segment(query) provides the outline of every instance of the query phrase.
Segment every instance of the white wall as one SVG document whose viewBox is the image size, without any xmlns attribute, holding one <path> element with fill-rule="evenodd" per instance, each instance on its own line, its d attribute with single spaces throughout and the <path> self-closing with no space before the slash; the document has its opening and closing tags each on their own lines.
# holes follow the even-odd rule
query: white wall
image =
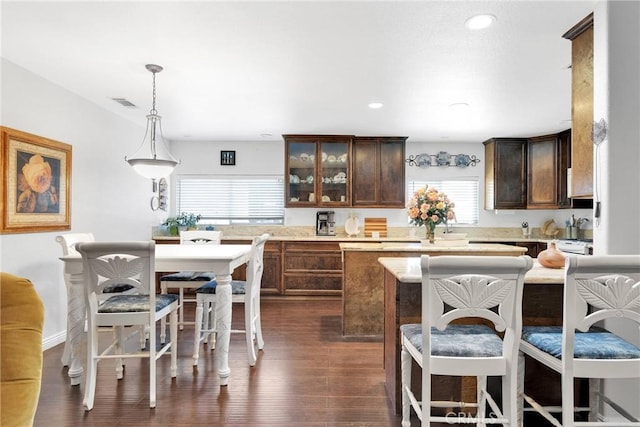
<svg viewBox="0 0 640 427">
<path fill-rule="evenodd" d="M 150 210 L 151 183 L 134 172 L 123 159 L 125 155 L 133 153 L 142 140 L 145 124 L 135 125 L 3 59 L 1 65 L 1 125 L 60 141 L 72 145 L 71 214 L 71 232 L 93 232 L 97 240 L 149 240 L 151 227 L 159 221 L 159 216 Z M 66 328 L 66 290 L 62 274 L 62 264 L 57 257 L 61 255 L 61 249 L 54 237 L 63 232 L 8 234 L 0 236 L 0 267 L 3 271 L 30 279 L 34 284 L 45 305 L 45 321 L 43 335 L 46 348 L 63 341 Z"/>
<path fill-rule="evenodd" d="M 268 141 L 249 141 L 233 143 L 175 141 L 172 146 L 174 155 L 183 160 L 175 174 L 187 173 L 202 174 L 273 174 L 284 175 L 284 143 L 281 139 Z M 409 138 L 405 151 L 406 157 L 423 153 L 435 154 L 442 150 L 452 154 L 463 154 L 474 155 L 481 160 L 475 167 L 460 168 L 456 167 L 438 167 L 422 168 L 406 166 L 406 180 L 427 179 L 438 180 L 465 177 L 475 177 L 479 179 L 480 197 L 480 208 L 479 227 L 519 227 L 523 221 L 527 221 L 533 227 L 540 227 L 547 219 L 554 219 L 559 227 L 563 227 L 565 222 L 573 213 L 577 218 L 584 217 L 591 219 L 592 215 L 591 210 L 580 209 L 570 210 L 516 210 L 495 212 L 482 209 L 484 205 L 484 147 L 481 142 L 470 144 L 446 142 L 436 143 L 414 142 Z M 387 217 L 389 226 L 398 227 L 407 225 L 407 215 L 404 209 L 335 209 L 337 224 L 342 225 L 352 211 L 361 218 L 368 217 Z M 319 209 L 303 208 L 292 208 L 285 211 L 285 224 L 291 226 L 315 226 L 315 212 Z M 219 166 L 220 150 L 236 150 L 236 166 Z M 590 222 L 585 228 L 591 228 Z M 209 163 L 213 159 L 213 165 Z"/>
<path fill-rule="evenodd" d="M 599 188 L 602 207 L 602 217 L 594 226 L 594 239 L 597 243 L 594 249 L 596 254 L 640 254 L 640 142 L 640 45 L 640 2 L 611 1 L 598 3 L 594 16 L 594 121 L 604 118 L 609 123 L 608 138 L 599 146 L 600 154 L 594 158 L 594 170 L 599 170 L 601 184 L 595 183 Z M 633 414 L 639 418 L 640 381 L 636 379 L 608 380 L 605 384 L 605 392 Z M 630 323 L 623 324 L 609 321 L 606 326 L 636 345 L 640 345 L 640 328 Z M 606 411 L 609 419 L 621 419 L 614 411 Z"/>
</svg>

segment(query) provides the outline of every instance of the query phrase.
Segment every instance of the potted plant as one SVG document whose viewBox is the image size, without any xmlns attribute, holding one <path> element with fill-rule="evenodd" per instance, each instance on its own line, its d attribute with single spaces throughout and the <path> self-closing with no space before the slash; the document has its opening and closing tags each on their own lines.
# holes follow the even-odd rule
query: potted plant
<svg viewBox="0 0 640 427">
<path fill-rule="evenodd" d="M 172 217 L 168 217 L 162 225 L 167 227 L 171 236 L 177 236 L 180 229 L 193 229 L 197 228 L 197 224 L 201 218 L 201 215 L 197 215 L 193 213 L 180 213 L 179 215 Z"/>
</svg>

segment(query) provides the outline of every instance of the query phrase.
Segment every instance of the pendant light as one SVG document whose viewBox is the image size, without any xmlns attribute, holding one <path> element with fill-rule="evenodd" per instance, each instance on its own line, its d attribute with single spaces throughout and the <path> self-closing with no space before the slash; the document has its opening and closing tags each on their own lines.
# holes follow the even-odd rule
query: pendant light
<svg viewBox="0 0 640 427">
<path fill-rule="evenodd" d="M 153 98 L 152 107 L 147 117 L 147 123 L 146 132 L 141 145 L 135 153 L 128 159 L 125 155 L 125 160 L 133 167 L 136 172 L 144 177 L 154 180 L 170 175 L 179 163 L 169 152 L 164 143 L 161 126 L 161 117 L 157 114 L 156 105 L 156 74 L 162 71 L 163 67 L 153 64 L 147 64 L 145 68 L 153 74 Z"/>
</svg>

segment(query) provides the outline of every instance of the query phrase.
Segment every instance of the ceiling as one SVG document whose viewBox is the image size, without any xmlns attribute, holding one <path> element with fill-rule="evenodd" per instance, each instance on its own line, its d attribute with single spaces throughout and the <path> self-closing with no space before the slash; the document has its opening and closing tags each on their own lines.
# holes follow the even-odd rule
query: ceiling
<svg viewBox="0 0 640 427">
<path fill-rule="evenodd" d="M 596 1 L 378 1 L 332 2 L 322 1 L 244 2 L 196 1 L 192 2 L 74 1 L 1 1 L 2 57 L 102 107 L 143 127 L 152 102 L 152 75 L 144 67 L 151 62 L 165 67 L 157 76 L 157 109 L 162 118 L 164 137 L 173 141 L 239 141 L 280 140 L 283 133 L 306 133 L 409 136 L 409 142 L 480 142 L 490 137 L 529 136 L 555 132 L 570 127 L 570 42 L 560 36 L 592 11 Z M 466 18 L 479 13 L 491 13 L 498 19 L 489 29 L 471 31 L 464 26 Z M 123 98 L 136 105 L 127 109 L 112 98 Z M 370 102 L 383 102 L 383 109 L 368 109 Z M 459 103 L 469 104 L 465 110 L 449 107 Z"/>
</svg>

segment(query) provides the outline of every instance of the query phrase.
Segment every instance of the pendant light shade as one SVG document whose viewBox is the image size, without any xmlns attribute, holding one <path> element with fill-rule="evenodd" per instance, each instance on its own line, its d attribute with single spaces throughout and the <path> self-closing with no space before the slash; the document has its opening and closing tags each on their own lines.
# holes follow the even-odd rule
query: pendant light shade
<svg viewBox="0 0 640 427">
<path fill-rule="evenodd" d="M 153 99 L 152 108 L 147 118 L 147 125 L 145 135 L 141 144 L 136 152 L 130 157 L 125 159 L 134 169 L 137 173 L 144 177 L 151 179 L 158 179 L 170 175 L 179 163 L 170 153 L 164 143 L 161 125 L 161 117 L 157 114 L 156 105 L 156 86 L 155 81 L 156 73 L 162 71 L 163 67 L 153 64 L 147 64 L 145 68 L 153 74 Z"/>
</svg>

